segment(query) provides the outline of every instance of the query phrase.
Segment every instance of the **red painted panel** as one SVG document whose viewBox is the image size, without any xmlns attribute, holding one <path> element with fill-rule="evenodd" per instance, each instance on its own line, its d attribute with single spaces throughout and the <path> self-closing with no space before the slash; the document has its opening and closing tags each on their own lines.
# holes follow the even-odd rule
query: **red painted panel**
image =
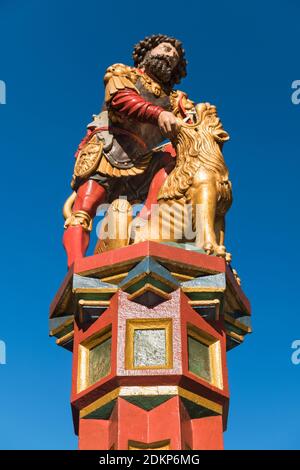
<svg viewBox="0 0 300 470">
<path fill-rule="evenodd" d="M 209 417 L 201 418 L 191 420 L 192 431 L 193 441 L 193 450 L 223 450 L 224 446 L 223 441 L 222 418 L 221 416 L 213 416 Z"/>
<path fill-rule="evenodd" d="M 77 260 L 74 265 L 74 272 L 78 274 L 82 274 L 89 271 L 106 266 L 110 266 L 117 263 L 123 263 L 127 261 L 138 261 L 146 256 L 152 256 L 158 259 L 169 261 L 170 260 L 196 268 L 202 268 L 212 272 L 225 272 L 226 268 L 226 263 L 224 259 L 195 252 L 193 252 L 191 257 L 191 252 L 183 249 L 152 241 L 146 241 L 137 244 L 113 250 Z"/>
<path fill-rule="evenodd" d="M 81 419 L 79 426 L 79 439 L 78 444 L 79 450 L 109 450 L 109 440 L 110 420 L 85 419 Z"/>
<path fill-rule="evenodd" d="M 191 448 L 193 450 L 215 450 L 223 449 L 222 417 L 218 416 L 195 419 L 190 419 L 188 414 L 178 397 L 174 397 L 149 412 L 129 403 L 125 399 L 119 398 L 109 420 L 95 420 L 81 419 L 79 429 L 79 449 L 84 450 L 107 450 L 111 449 L 120 450 L 128 450 L 129 442 L 132 441 L 146 446 L 156 442 L 170 440 L 170 450 L 178 450 Z"/>
</svg>

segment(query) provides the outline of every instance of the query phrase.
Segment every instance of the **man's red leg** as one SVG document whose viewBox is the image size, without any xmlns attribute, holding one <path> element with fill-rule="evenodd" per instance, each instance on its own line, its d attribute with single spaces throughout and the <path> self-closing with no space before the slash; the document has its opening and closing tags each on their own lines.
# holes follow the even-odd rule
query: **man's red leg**
<svg viewBox="0 0 300 470">
<path fill-rule="evenodd" d="M 157 198 L 159 191 L 167 177 L 174 167 L 176 162 L 173 156 L 170 152 L 165 152 L 165 155 L 162 157 L 164 165 L 153 177 L 152 181 L 150 185 L 147 197 L 144 206 L 139 215 L 139 217 L 146 220 L 150 217 L 153 203 L 155 205 L 158 203 Z M 175 150 L 174 153 L 175 156 Z"/>
<path fill-rule="evenodd" d="M 66 227 L 63 238 L 63 244 L 67 254 L 68 260 L 68 268 L 72 265 L 75 260 L 84 256 L 88 247 L 89 243 L 92 221 L 96 214 L 97 207 L 105 200 L 106 194 L 106 190 L 94 180 L 88 180 L 79 187 L 72 211 L 71 216 L 66 221 L 65 227 Z"/>
</svg>

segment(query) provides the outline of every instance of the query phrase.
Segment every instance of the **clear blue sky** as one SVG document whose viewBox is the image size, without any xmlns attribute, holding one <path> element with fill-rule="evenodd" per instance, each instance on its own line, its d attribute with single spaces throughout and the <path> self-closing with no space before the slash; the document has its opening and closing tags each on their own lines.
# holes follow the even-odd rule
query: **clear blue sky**
<svg viewBox="0 0 300 470">
<path fill-rule="evenodd" d="M 146 35 L 160 32 L 176 36 L 183 40 L 189 61 L 188 76 L 180 86 L 196 101 L 209 101 L 217 105 L 225 128 L 232 137 L 224 149 L 234 188 L 234 204 L 228 216 L 227 244 L 233 254 L 233 263 L 242 278 L 243 287 L 252 302 L 254 334 L 241 346 L 228 354 L 231 401 L 228 430 L 225 434 L 225 448 L 276 449 L 300 449 L 299 420 L 300 367 L 291 363 L 291 342 L 300 338 L 299 293 L 299 149 L 300 107 L 291 103 L 291 83 L 300 78 L 299 59 L 299 22 L 300 8 L 298 0 L 242 2 L 238 1 L 138 2 L 116 0 L 112 2 L 57 0 L 0 0 L 0 78 L 7 84 L 7 105 L 0 105 L 1 207 L 1 293 L 0 338 L 7 344 L 7 365 L 0 365 L 0 449 L 74 449 L 78 444 L 73 432 L 69 403 L 71 372 L 71 353 L 57 347 L 48 336 L 48 306 L 66 272 L 64 251 L 61 245 L 62 226 L 61 207 L 70 190 L 69 183 L 72 172 L 74 151 L 92 114 L 99 111 L 103 96 L 102 79 L 105 68 L 113 62 L 131 63 L 131 46 Z"/>
</svg>

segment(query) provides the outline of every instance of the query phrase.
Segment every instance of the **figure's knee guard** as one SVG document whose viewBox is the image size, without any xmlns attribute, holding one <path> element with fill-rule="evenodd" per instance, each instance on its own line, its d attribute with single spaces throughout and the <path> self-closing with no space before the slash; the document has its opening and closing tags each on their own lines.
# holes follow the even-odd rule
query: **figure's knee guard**
<svg viewBox="0 0 300 470">
<path fill-rule="evenodd" d="M 64 213 L 66 219 L 64 227 L 67 228 L 70 226 L 76 226 L 80 225 L 85 231 L 90 232 L 92 229 L 92 220 L 95 216 L 98 205 L 104 200 L 106 193 L 105 189 L 93 180 L 88 180 L 80 186 L 78 190 L 65 204 Z"/>
<path fill-rule="evenodd" d="M 76 210 L 78 211 L 72 211 L 71 215 L 65 220 L 64 228 L 66 229 L 71 226 L 80 226 L 87 232 L 91 232 L 92 228 L 92 219 L 90 215 L 85 211 L 81 210 Z"/>
</svg>

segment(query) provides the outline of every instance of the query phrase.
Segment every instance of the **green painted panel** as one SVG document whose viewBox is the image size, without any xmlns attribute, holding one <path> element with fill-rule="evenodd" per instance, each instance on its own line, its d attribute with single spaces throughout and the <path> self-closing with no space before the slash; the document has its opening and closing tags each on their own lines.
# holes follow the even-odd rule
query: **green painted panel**
<svg viewBox="0 0 300 470">
<path fill-rule="evenodd" d="M 157 396 L 125 396 L 121 397 L 123 398 L 127 401 L 139 407 L 148 411 L 156 407 L 172 398 L 172 395 L 161 395 Z"/>
<path fill-rule="evenodd" d="M 183 402 L 185 407 L 188 412 L 191 419 L 207 417 L 210 416 L 214 416 L 218 415 L 217 413 L 195 403 L 191 402 L 191 401 L 184 398 L 182 398 L 182 402 Z"/>
<path fill-rule="evenodd" d="M 112 400 L 114 401 L 108 403 L 102 407 L 92 412 L 83 419 L 103 419 L 108 420 L 110 417 L 114 407 L 116 400 Z"/>
<path fill-rule="evenodd" d="M 188 336 L 188 366 L 190 371 L 196 375 L 210 382 L 211 380 L 210 355 L 209 354 L 209 346 L 190 336 Z"/>
<path fill-rule="evenodd" d="M 111 338 L 109 338 L 90 350 L 89 355 L 89 385 L 93 384 L 103 377 L 107 376 L 110 372 L 111 362 Z"/>
</svg>

